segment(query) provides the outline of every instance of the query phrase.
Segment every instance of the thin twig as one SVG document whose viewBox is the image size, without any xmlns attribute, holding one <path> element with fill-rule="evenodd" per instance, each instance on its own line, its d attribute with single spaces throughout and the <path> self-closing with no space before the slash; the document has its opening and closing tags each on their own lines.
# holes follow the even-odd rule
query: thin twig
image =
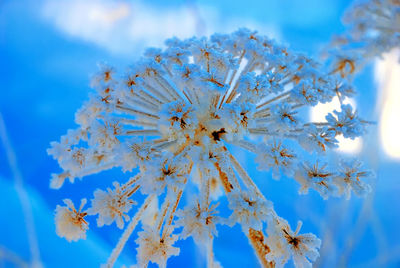
<svg viewBox="0 0 400 268">
<path fill-rule="evenodd" d="M 38 242 L 34 223 L 34 219 L 28 195 L 24 186 L 23 179 L 22 175 L 19 169 L 16 156 L 10 141 L 8 137 L 6 128 L 1 112 L 0 114 L 0 138 L 3 144 L 5 150 L 8 163 L 12 172 L 16 190 L 18 197 L 20 200 L 22 207 L 25 223 L 27 231 L 28 241 L 31 257 L 31 261 L 30 265 L 34 267 L 42 267 L 42 263 L 40 258 L 40 254 Z"/>
<path fill-rule="evenodd" d="M 107 264 L 104 266 L 108 268 L 114 267 L 113 266 L 123 249 L 127 241 L 131 235 L 138 223 L 144 211 L 148 206 L 151 202 L 155 195 L 150 195 L 152 196 L 148 196 L 140 208 L 132 219 L 127 227 L 124 231 L 116 246 L 113 250 L 110 256 L 107 261 Z"/>
</svg>

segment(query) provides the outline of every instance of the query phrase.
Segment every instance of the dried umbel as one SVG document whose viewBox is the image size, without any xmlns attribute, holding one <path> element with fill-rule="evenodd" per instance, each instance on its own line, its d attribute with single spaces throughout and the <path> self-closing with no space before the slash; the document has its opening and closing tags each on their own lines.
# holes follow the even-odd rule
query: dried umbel
<svg viewBox="0 0 400 268">
<path fill-rule="evenodd" d="M 141 222 L 143 230 L 139 232 L 137 262 L 144 267 L 149 261 L 165 266 L 169 257 L 179 255 L 179 249 L 174 245 L 177 240 L 192 237 L 197 244 L 206 245 L 209 267 L 217 266 L 212 246 L 219 224 L 240 225 L 263 266 L 282 266 L 292 257 L 296 266 L 307 267 L 317 258 L 320 240 L 312 234 L 299 234 L 300 224 L 296 231 L 292 231 L 288 223 L 277 215 L 271 201 L 267 200 L 230 150 L 233 145 L 254 153 L 260 170 L 272 171 L 273 177 L 278 178 L 283 174 L 293 178 L 301 184 L 300 192 L 304 193 L 311 189 L 318 191 L 323 198 L 344 193 L 348 198 L 352 189 L 356 195 L 363 195 L 371 189 L 363 180 L 371 174 L 357 162 L 342 162 L 339 167 L 323 163 L 328 151 L 337 146 L 336 136 L 341 135 L 352 139 L 364 133 L 365 123 L 349 105 L 343 105 L 341 110 L 327 116 L 325 122 L 307 122 L 299 113 L 321 102 L 328 102 L 337 97 L 342 100 L 354 92 L 342 81 L 339 73 L 324 71 L 320 65 L 303 55 L 293 53 L 270 40 L 246 29 L 242 29 L 229 35 L 216 34 L 210 38 L 193 38 L 183 41 L 176 39 L 166 40 L 166 50 L 151 49 L 122 76 L 118 76 L 113 68 L 102 65 L 92 84 L 96 91 L 76 114 L 77 129 L 71 130 L 48 150 L 64 171 L 60 174 L 54 174 L 50 184 L 54 188 L 60 188 L 67 177 L 72 182 L 77 178 L 119 166 L 124 172 L 137 172 L 127 181 L 113 183 L 114 187 L 106 190 L 95 190 L 90 209 L 85 210 L 82 206 L 78 212 L 67 202 L 69 209 L 57 207 L 56 226 L 66 226 L 65 221 L 71 220 L 74 227 L 70 232 L 65 228 L 58 234 L 70 240 L 84 237 L 87 228 L 86 215 L 97 215 L 98 226 L 115 223 L 121 229 L 128 223 L 122 236 L 106 264 L 112 266 L 137 224 Z M 218 198 L 226 198 L 231 215 L 226 217 L 219 213 Z M 199 189 L 189 197 L 189 204 L 182 204 L 181 198 L 190 183 Z M 136 209 L 139 192 L 148 198 Z M 69 218 L 58 214 L 68 212 Z"/>
<path fill-rule="evenodd" d="M 352 41 L 359 42 L 365 45 L 365 54 L 372 53 L 379 56 L 381 53 L 389 50 L 394 47 L 398 47 L 400 43 L 400 0 L 370 0 L 368 1 L 360 1 L 350 9 L 344 17 L 344 21 L 350 28 L 350 32 Z"/>
<path fill-rule="evenodd" d="M 367 62 L 395 48 L 400 48 L 400 0 L 359 0 L 347 11 L 343 19 L 347 27 L 345 33 L 336 37 L 329 48 L 330 54 L 334 54 L 333 60 L 336 70 L 340 72 L 343 77 L 351 76 L 356 71 L 361 70 Z"/>
</svg>

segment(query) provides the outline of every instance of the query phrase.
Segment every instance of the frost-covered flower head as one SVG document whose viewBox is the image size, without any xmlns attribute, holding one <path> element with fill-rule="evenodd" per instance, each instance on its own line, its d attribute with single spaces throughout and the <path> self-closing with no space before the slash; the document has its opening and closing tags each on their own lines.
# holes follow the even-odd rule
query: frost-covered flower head
<svg viewBox="0 0 400 268">
<path fill-rule="evenodd" d="M 88 228 L 88 224 L 84 218 L 88 214 L 82 210 L 87 201 L 86 199 L 82 199 L 80 207 L 77 211 L 74 205 L 70 199 L 64 199 L 63 201 L 66 206 L 61 206 L 57 205 L 55 212 L 55 219 L 57 223 L 56 230 L 57 234 L 61 237 L 65 237 L 69 241 L 76 241 L 80 239 L 86 239 L 86 231 Z"/>
<path fill-rule="evenodd" d="M 344 21 L 350 28 L 351 37 L 356 41 L 363 43 L 367 46 L 366 53 L 369 54 L 380 55 L 381 53 L 389 51 L 392 47 L 399 47 L 400 41 L 400 2 L 397 0 L 370 0 L 368 1 L 359 1 L 345 14 Z"/>
<path fill-rule="evenodd" d="M 329 53 L 333 61 L 333 72 L 338 72 L 344 77 L 350 76 L 363 67 L 368 61 L 389 51 L 394 48 L 400 48 L 400 0 L 358 0 L 355 4 L 351 6 L 344 16 L 343 21 L 347 27 L 346 32 L 340 35 L 335 37 L 329 49 Z"/>
<path fill-rule="evenodd" d="M 103 64 L 91 84 L 96 91 L 76 114 L 77 129 L 71 130 L 57 142 L 53 142 L 48 151 L 59 163 L 64 172 L 52 176 L 51 186 L 59 189 L 67 178 L 72 182 L 77 178 L 116 167 L 132 173 L 137 166 L 140 172 L 125 182 L 116 182 L 107 191 L 96 189 L 88 211 L 88 215 L 98 215 L 97 226 L 114 224 L 121 228 L 128 222 L 120 241 L 107 262 L 111 267 L 136 225 L 147 215 L 142 222 L 143 229 L 137 240 L 139 265 L 145 265 L 150 261 L 165 267 L 169 257 L 179 254 L 179 249 L 174 245 L 176 240 L 191 237 L 197 242 L 207 245 L 208 262 L 210 266 L 216 265 L 211 243 L 217 234 L 218 224 L 240 224 L 263 267 L 283 264 L 288 260 L 287 253 L 292 251 L 296 265 L 309 263 L 305 256 L 312 262 L 318 255 L 319 240 L 314 235 L 302 235 L 291 231 L 287 223 L 277 216 L 271 201 L 267 200 L 230 150 L 232 144 L 254 154 L 260 170 L 271 171 L 277 180 L 282 174 L 295 177 L 301 185 L 300 192 L 315 188 L 324 198 L 354 189 L 359 195 L 370 190 L 360 182 L 368 173 L 356 171 L 360 165 L 338 171 L 335 166 L 317 164 L 331 148 L 337 146 L 336 135 L 343 135 L 353 138 L 362 134 L 366 123 L 350 106 L 342 106 L 342 110 L 328 116 L 325 122 L 310 122 L 301 117 L 302 111 L 321 102 L 327 102 L 337 96 L 342 99 L 354 92 L 342 79 L 339 74 L 325 72 L 322 66 L 304 55 L 294 53 L 265 37 L 246 29 L 241 29 L 231 34 L 215 34 L 211 38 L 171 39 L 166 41 L 166 50 L 150 49 L 122 75 L 118 75 L 116 70 Z M 83 220 L 84 214 L 75 211 L 68 200 L 67 206 L 72 210 L 67 222 L 80 215 L 79 230 L 71 239 L 83 237 L 87 226 Z M 223 217 L 216 209 L 221 190 L 226 197 L 232 215 Z M 64 215 L 68 209 L 57 207 L 56 223 L 61 231 L 66 221 Z M 190 197 L 191 202 L 184 204 L 180 201 L 190 183 L 198 189 Z M 137 191 L 148 197 L 137 209 Z M 276 243 L 288 250 L 278 253 Z M 265 226 L 271 237 L 265 237 Z M 313 167 L 323 167 L 323 171 Z"/>
<path fill-rule="evenodd" d="M 311 261 L 315 261 L 319 255 L 317 250 L 321 244 L 321 240 L 315 237 L 315 235 L 308 233 L 301 235 L 298 234 L 302 225 L 302 222 L 298 222 L 296 230 L 293 233 L 287 221 L 278 217 L 273 219 L 274 222 L 269 222 L 267 230 L 268 237 L 267 239 L 267 243 L 270 247 L 270 252 L 266 255 L 267 259 L 274 262 L 276 267 L 281 267 L 286 263 L 288 259 L 293 258 L 293 261 L 296 267 L 312 267 L 310 260 Z"/>
</svg>

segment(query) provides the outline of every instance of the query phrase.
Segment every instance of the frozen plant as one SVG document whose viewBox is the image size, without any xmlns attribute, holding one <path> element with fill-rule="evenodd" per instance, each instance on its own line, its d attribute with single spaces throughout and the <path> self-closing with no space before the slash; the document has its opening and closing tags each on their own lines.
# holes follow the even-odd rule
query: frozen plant
<svg viewBox="0 0 400 268">
<path fill-rule="evenodd" d="M 358 0 L 346 13 L 343 20 L 347 27 L 346 33 L 335 37 L 330 47 L 331 53 L 335 55 L 334 59 L 335 71 L 340 71 L 343 77 L 352 74 L 356 71 L 361 69 L 368 61 L 389 51 L 394 48 L 400 48 L 400 0 Z"/>
<path fill-rule="evenodd" d="M 231 151 L 232 146 L 239 147 L 254 154 L 259 169 L 271 172 L 277 180 L 283 173 L 299 182 L 301 194 L 313 188 L 324 197 L 345 194 L 348 198 L 352 189 L 356 195 L 365 195 L 371 189 L 363 180 L 371 174 L 357 162 L 342 162 L 340 168 L 335 163 L 323 164 L 328 151 L 337 146 L 336 136 L 343 135 L 352 139 L 363 134 L 367 123 L 348 105 L 333 114 L 328 114 L 325 122 L 309 122 L 301 116 L 303 111 L 314 105 L 331 101 L 337 95 L 341 100 L 354 92 L 337 73 L 323 70 L 322 66 L 304 55 L 294 53 L 265 37 L 246 29 L 241 29 L 231 34 L 216 34 L 208 38 L 174 39 L 166 40 L 166 50 L 152 48 L 123 75 L 118 76 L 115 69 L 103 64 L 91 84 L 96 91 L 76 114 L 77 129 L 71 130 L 57 142 L 53 142 L 48 151 L 59 163 L 64 172 L 52 176 L 50 186 L 59 189 L 67 178 L 72 183 L 75 179 L 116 167 L 134 175 L 127 181 L 114 182 L 113 187 L 106 190 L 96 189 L 88 209 L 84 207 L 84 200 L 77 212 L 70 200 L 65 200 L 66 206 L 58 206 L 56 210 L 56 224 L 59 235 L 69 240 L 83 239 L 88 228 L 88 215 L 97 215 L 97 226 L 115 224 L 121 229 L 127 224 L 121 238 L 107 262 L 107 266 L 113 265 L 136 226 L 141 222 L 142 231 L 138 232 L 137 245 L 137 263 L 143 267 L 152 262 L 164 267 L 171 256 L 179 255 L 179 248 L 174 244 L 177 240 L 192 237 L 197 244 L 206 246 L 208 267 L 218 266 L 212 246 L 219 224 L 240 225 L 262 266 L 266 267 L 283 266 L 291 257 L 297 267 L 309 267 L 318 256 L 320 241 L 314 234 L 299 234 L 301 222 L 293 232 L 288 223 L 277 215 L 271 201 L 267 200 Z M 217 200 L 225 197 L 232 215 L 224 216 L 219 213 Z M 197 188 L 197 192 L 191 195 L 189 204 L 182 204 L 181 198 L 190 183 Z M 136 206 L 141 199 L 139 192 L 146 197 L 141 205 Z"/>
</svg>

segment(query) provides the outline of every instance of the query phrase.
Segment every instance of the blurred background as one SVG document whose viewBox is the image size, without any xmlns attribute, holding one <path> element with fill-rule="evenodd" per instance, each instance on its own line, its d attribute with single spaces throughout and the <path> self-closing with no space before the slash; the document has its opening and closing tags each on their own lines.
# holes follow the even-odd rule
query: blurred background
<svg viewBox="0 0 400 268">
<path fill-rule="evenodd" d="M 294 50 L 317 57 L 333 35 L 344 31 L 340 18 L 352 2 L 347 0 L 324 1 L 316 0 L 250 0 L 244 1 L 222 0 L 187 1 L 55 0 L 0 0 L 0 267 L 29 267 L 39 263 L 46 267 L 96 267 L 105 262 L 121 233 L 114 225 L 96 229 L 94 218 L 86 240 L 70 243 L 56 236 L 53 215 L 54 208 L 66 197 L 76 202 L 83 197 L 91 198 L 94 189 L 110 187 L 112 181 L 120 179 L 121 172 L 114 170 L 79 180 L 72 184 L 68 183 L 60 190 L 49 190 L 50 173 L 61 171 L 57 164 L 46 152 L 50 142 L 56 140 L 70 128 L 75 128 L 74 113 L 88 97 L 90 75 L 97 71 L 97 62 L 106 61 L 122 72 L 139 57 L 147 46 L 162 47 L 165 39 L 174 36 L 182 38 L 212 34 L 216 32 L 230 33 L 240 27 L 247 27 L 274 38 Z M 393 51 L 382 58 L 372 62 L 357 76 L 355 83 L 359 94 L 351 100 L 363 118 L 377 122 L 361 140 L 341 140 L 340 151 L 344 154 L 360 158 L 377 173 L 377 178 L 371 181 L 374 191 L 366 199 L 353 196 L 349 201 L 335 197 L 325 201 L 313 190 L 307 195 L 298 195 L 298 184 L 293 180 L 283 178 L 279 181 L 272 180 L 270 174 L 257 171 L 251 155 L 242 154 L 238 157 L 269 200 L 273 202 L 278 214 L 289 221 L 293 229 L 298 219 L 303 221 L 302 232 L 312 232 L 322 239 L 323 243 L 316 266 L 323 267 L 400 267 L 400 83 L 399 51 Z M 241 232 L 239 226 L 221 227 L 215 243 L 215 257 L 225 267 L 257 267 L 258 263 L 246 238 Z M 173 267 L 205 267 L 204 258 L 191 239 L 177 243 L 181 248 L 181 255 L 170 259 L 167 264 Z M 118 266 L 135 264 L 135 245 L 133 236 L 119 259 Z M 338 106 L 337 102 L 314 108 L 309 114 L 312 119 Z"/>
</svg>

